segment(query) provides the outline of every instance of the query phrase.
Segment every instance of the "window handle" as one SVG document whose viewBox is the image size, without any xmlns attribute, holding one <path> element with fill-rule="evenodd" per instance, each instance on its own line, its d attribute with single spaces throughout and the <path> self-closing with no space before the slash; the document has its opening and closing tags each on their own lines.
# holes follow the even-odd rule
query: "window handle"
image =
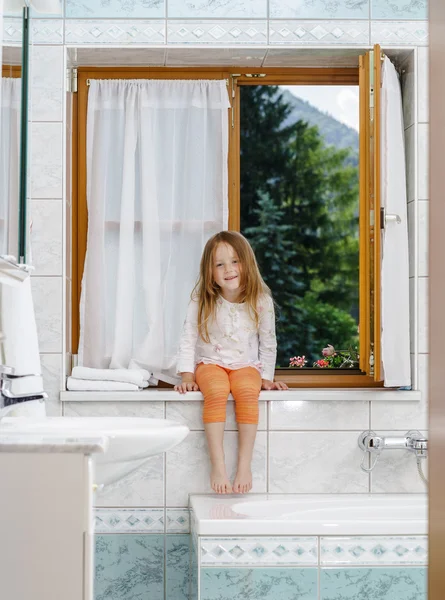
<svg viewBox="0 0 445 600">
<path fill-rule="evenodd" d="M 396 222 L 396 224 L 401 224 L 402 221 L 400 216 L 397 214 L 387 214 L 385 208 L 383 207 L 381 208 L 380 217 L 381 217 L 380 222 L 381 229 L 385 229 L 387 223 L 390 222 Z"/>
</svg>

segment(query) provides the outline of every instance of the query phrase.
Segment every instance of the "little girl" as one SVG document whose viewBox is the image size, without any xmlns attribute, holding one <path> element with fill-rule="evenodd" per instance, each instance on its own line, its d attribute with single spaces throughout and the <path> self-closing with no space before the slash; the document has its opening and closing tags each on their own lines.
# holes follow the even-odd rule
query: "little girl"
<svg viewBox="0 0 445 600">
<path fill-rule="evenodd" d="M 204 407 L 203 418 L 209 450 L 211 465 L 211 488 L 218 493 L 246 493 L 252 488 L 251 462 L 258 422 L 259 409 L 258 402 L 260 390 L 287 389 L 286 383 L 273 382 L 276 356 L 275 318 L 273 301 L 269 290 L 261 277 L 253 251 L 247 240 L 238 232 L 224 231 L 215 235 L 207 242 L 202 255 L 199 278 L 190 301 L 179 348 L 178 372 L 182 378 L 182 383 L 174 387 L 179 393 L 201 390 L 204 397 Z M 226 472 L 223 445 L 227 399 L 230 391 L 234 398 L 239 434 L 239 443 L 237 473 L 232 487 Z"/>
</svg>

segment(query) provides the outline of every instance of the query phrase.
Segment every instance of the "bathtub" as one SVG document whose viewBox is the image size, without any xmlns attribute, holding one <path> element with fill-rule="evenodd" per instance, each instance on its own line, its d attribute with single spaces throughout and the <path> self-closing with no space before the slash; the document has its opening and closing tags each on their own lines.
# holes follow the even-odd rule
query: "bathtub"
<svg viewBox="0 0 445 600">
<path fill-rule="evenodd" d="M 336 495 L 308 494 L 295 495 L 265 494 L 249 494 L 244 496 L 234 495 L 227 496 L 203 495 L 190 495 L 190 506 L 193 531 L 199 536 L 288 535 L 336 536 L 341 535 L 427 535 L 427 496 L 422 494 L 340 494 Z"/>
</svg>

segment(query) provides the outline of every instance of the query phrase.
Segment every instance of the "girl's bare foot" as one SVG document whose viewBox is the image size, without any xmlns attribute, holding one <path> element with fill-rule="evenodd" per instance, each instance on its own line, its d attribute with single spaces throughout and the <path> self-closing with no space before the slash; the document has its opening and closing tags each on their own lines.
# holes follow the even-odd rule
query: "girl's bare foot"
<svg viewBox="0 0 445 600">
<path fill-rule="evenodd" d="M 225 469 L 216 468 L 212 468 L 210 478 L 210 483 L 212 488 L 216 493 L 221 494 L 232 494 L 232 486 L 230 482 Z"/>
<path fill-rule="evenodd" d="M 249 492 L 252 488 L 252 476 L 251 469 L 248 467 L 244 468 L 239 465 L 237 472 L 233 485 L 233 493 L 245 493 Z"/>
</svg>

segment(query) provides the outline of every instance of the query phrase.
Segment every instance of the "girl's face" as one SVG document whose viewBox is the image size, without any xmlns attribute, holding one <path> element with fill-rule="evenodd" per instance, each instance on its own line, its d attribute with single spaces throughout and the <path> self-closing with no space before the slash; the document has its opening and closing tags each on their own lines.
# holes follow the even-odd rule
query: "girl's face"
<svg viewBox="0 0 445 600">
<path fill-rule="evenodd" d="M 219 243 L 215 250 L 212 274 L 214 280 L 221 289 L 221 294 L 229 301 L 236 299 L 240 289 L 241 267 L 238 256 L 233 248 L 229 244 L 223 243 Z"/>
</svg>

